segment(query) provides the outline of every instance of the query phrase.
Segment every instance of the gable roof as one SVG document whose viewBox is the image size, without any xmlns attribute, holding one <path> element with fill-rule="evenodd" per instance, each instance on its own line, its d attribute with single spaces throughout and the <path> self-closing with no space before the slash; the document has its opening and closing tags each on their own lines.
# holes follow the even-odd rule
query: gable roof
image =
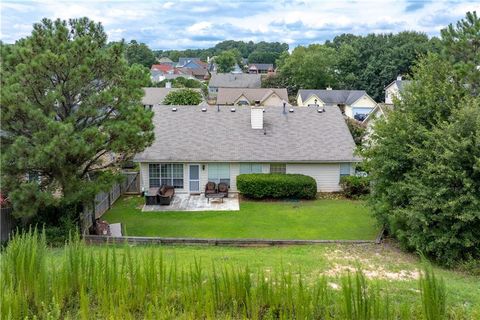
<svg viewBox="0 0 480 320">
<path fill-rule="evenodd" d="M 405 85 L 407 85 L 412 81 L 408 80 L 398 80 L 398 79 L 393 81 L 384 88 L 384 90 L 388 89 L 390 87 L 395 84 L 397 85 L 398 89 L 400 92 L 404 90 Z"/>
<path fill-rule="evenodd" d="M 172 60 L 167 57 L 162 57 L 156 60 L 160 63 L 167 63 L 172 64 L 173 62 Z"/>
<path fill-rule="evenodd" d="M 153 64 L 151 67 L 152 72 L 153 70 L 160 71 L 166 73 L 173 70 L 174 69 L 172 65 L 168 64 L 163 64 L 164 63 L 160 64 Z"/>
<path fill-rule="evenodd" d="M 378 113 L 376 112 L 380 113 L 381 116 L 386 116 L 386 114 L 390 112 L 394 109 L 394 105 L 393 104 L 383 103 L 378 103 L 372 111 L 368 113 L 367 117 L 361 122 L 363 123 L 367 123 L 371 121 L 373 119 L 377 118 L 376 114 Z"/>
<path fill-rule="evenodd" d="M 281 99 L 288 103 L 288 94 L 286 88 L 219 88 L 217 96 L 217 104 L 234 104 L 242 94 L 246 98 L 251 102 L 257 101 L 258 100 L 262 102 L 269 97 L 273 93 L 277 94 Z"/>
<path fill-rule="evenodd" d="M 277 106 L 266 108 L 263 114 L 265 131 L 251 128 L 251 106 L 237 106 L 235 112 L 231 112 L 231 107 L 224 106 L 208 108 L 206 112 L 202 112 L 200 106 L 176 106 L 176 112 L 172 112 L 172 106 L 154 106 L 154 131 L 156 139 L 151 146 L 135 156 L 135 161 L 143 162 L 299 162 L 319 163 L 324 162 L 352 162 L 361 160 L 354 155 L 355 144 L 339 109 L 335 107 L 327 107 L 325 112 L 319 114 L 315 108 L 295 108 L 294 113 L 283 113 L 283 107 Z M 161 139 L 166 136 L 170 139 Z"/>
<path fill-rule="evenodd" d="M 145 93 L 142 99 L 142 104 L 145 105 L 156 105 L 163 104 L 163 102 L 166 96 L 170 91 L 178 90 L 181 88 L 176 88 L 154 87 L 146 87 L 144 88 L 143 88 Z M 197 91 L 201 92 L 201 90 L 199 89 L 190 89 Z"/>
<path fill-rule="evenodd" d="M 311 95 L 315 95 L 325 103 L 328 104 L 342 104 L 349 105 L 353 103 L 365 95 L 368 96 L 365 90 L 328 90 L 306 89 L 302 89 L 297 92 L 302 98 L 302 101 L 306 101 Z"/>
<path fill-rule="evenodd" d="M 237 74 L 227 73 L 213 73 L 209 83 L 209 87 L 228 88 L 261 88 L 261 74 L 251 74 L 241 73 Z"/>
<path fill-rule="evenodd" d="M 253 63 L 249 64 L 249 69 L 253 67 L 257 69 L 258 70 L 266 70 L 273 69 L 273 64 L 257 63 Z"/>
</svg>

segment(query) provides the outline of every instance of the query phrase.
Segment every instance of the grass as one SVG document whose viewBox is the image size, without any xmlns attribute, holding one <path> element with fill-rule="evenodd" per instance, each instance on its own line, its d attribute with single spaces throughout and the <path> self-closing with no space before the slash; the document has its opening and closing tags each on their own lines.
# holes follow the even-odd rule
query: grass
<svg viewBox="0 0 480 320">
<path fill-rule="evenodd" d="M 122 223 L 125 234 L 133 236 L 152 236 L 175 237 L 204 238 L 248 238 L 271 239 L 313 239 L 336 240 L 374 240 L 379 230 L 367 207 L 361 201 L 339 200 L 323 200 L 292 202 L 275 202 L 241 201 L 239 211 L 169 212 L 141 212 L 143 199 L 139 197 L 123 197 L 116 202 L 112 209 L 107 212 L 102 218 L 111 223 Z"/>
<path fill-rule="evenodd" d="M 244 319 L 476 319 L 480 314 L 480 289 L 478 285 L 480 279 L 446 270 L 422 266 L 420 261 L 389 246 L 361 245 L 336 245 L 268 248 L 138 247 L 125 246 L 88 247 L 78 240 L 74 240 L 61 249 L 47 249 L 44 238 L 36 234 L 27 234 L 12 240 L 0 257 L 0 319 L 35 318 L 42 319 Z M 404 270 L 420 272 L 417 278 L 394 279 L 391 274 L 401 274 Z M 372 271 L 384 270 L 388 271 L 382 276 L 372 277 Z M 355 267 L 352 272 L 339 271 L 341 266 Z"/>
</svg>

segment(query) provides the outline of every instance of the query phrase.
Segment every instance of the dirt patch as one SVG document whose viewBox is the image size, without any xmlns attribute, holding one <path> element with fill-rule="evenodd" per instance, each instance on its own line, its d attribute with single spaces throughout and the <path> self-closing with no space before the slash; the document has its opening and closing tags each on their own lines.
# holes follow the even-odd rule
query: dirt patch
<svg viewBox="0 0 480 320">
<path fill-rule="evenodd" d="M 394 272 L 386 270 L 380 267 L 369 266 L 368 268 L 362 267 L 361 271 L 367 278 L 372 279 L 394 280 L 399 281 L 404 281 L 415 280 L 419 279 L 420 275 L 419 270 L 402 270 Z M 332 268 L 320 274 L 331 277 L 335 277 L 344 275 L 350 273 L 354 273 L 358 270 L 355 267 L 342 265 L 336 265 Z"/>
</svg>

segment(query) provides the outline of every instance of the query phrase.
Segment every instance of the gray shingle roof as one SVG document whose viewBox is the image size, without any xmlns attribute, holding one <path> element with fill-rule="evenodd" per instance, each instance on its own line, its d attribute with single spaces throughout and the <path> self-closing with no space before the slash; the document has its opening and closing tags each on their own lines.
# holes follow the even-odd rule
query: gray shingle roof
<svg viewBox="0 0 480 320">
<path fill-rule="evenodd" d="M 254 66 L 259 70 L 269 70 L 270 68 L 273 69 L 273 64 L 257 63 L 251 63 L 250 65 L 249 63 L 249 68 L 253 66 Z"/>
<path fill-rule="evenodd" d="M 166 96 L 170 91 L 174 90 L 178 90 L 180 88 L 175 88 L 155 87 L 145 87 L 147 88 L 143 88 L 145 93 L 144 97 L 142 99 L 142 104 L 145 105 L 155 105 L 162 104 Z M 193 90 L 201 92 L 201 90 L 199 89 L 191 89 Z"/>
<path fill-rule="evenodd" d="M 365 90 L 320 90 L 314 89 L 312 90 L 302 89 L 298 91 L 298 93 L 304 101 L 314 94 L 324 102 L 327 104 L 344 104 L 349 105 L 353 103 L 359 99 L 363 96 L 367 94 Z"/>
<path fill-rule="evenodd" d="M 234 104 L 237 99 L 242 95 L 243 95 L 252 103 L 257 100 L 261 101 L 273 92 L 277 94 L 281 99 L 288 103 L 288 96 L 287 89 L 283 88 L 219 88 L 217 96 L 217 104 Z"/>
<path fill-rule="evenodd" d="M 209 87 L 214 87 L 221 88 L 219 87 L 232 88 L 261 88 L 261 74 L 247 74 L 243 73 L 239 74 L 225 73 L 213 73 L 209 83 Z"/>
<path fill-rule="evenodd" d="M 171 106 L 157 106 L 153 108 L 155 114 L 153 120 L 155 127 L 154 131 L 156 139 L 152 145 L 135 157 L 135 161 L 142 162 L 286 162 L 348 162 L 360 160 L 353 155 L 355 144 L 338 107 L 326 107 L 326 112 L 319 114 L 315 108 L 295 108 L 293 113 L 283 113 L 283 107 L 273 107 L 265 108 L 264 117 L 264 130 L 252 129 L 250 120 L 251 106 L 236 107 L 236 112 L 230 112 L 231 107 L 220 106 L 220 112 L 214 107 L 207 108 L 207 112 L 202 112 L 200 106 L 177 106 L 177 111 L 173 112 Z"/>
<path fill-rule="evenodd" d="M 398 89 L 400 92 L 404 90 L 402 89 L 412 81 L 409 80 L 394 80 L 383 89 L 386 89 L 395 84 L 397 85 Z"/>
</svg>

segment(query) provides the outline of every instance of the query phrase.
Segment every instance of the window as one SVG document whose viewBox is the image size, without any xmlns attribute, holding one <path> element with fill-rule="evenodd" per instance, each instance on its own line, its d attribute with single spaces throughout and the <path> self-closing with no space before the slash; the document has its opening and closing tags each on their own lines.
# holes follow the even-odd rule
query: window
<svg viewBox="0 0 480 320">
<path fill-rule="evenodd" d="M 262 165 L 260 164 L 255 164 L 243 163 L 241 164 L 240 165 L 240 174 L 261 173 L 262 173 Z"/>
<path fill-rule="evenodd" d="M 223 182 L 228 184 L 230 187 L 230 165 L 228 164 L 209 164 L 208 167 L 208 181 L 211 181 L 217 183 Z"/>
<path fill-rule="evenodd" d="M 350 163 L 341 163 L 340 166 L 340 177 L 347 176 L 351 175 L 350 174 L 350 170 L 351 166 Z"/>
<path fill-rule="evenodd" d="M 286 164 L 271 164 L 270 167 L 270 173 L 273 173 L 286 174 Z"/>
<path fill-rule="evenodd" d="M 183 188 L 183 164 L 149 164 L 149 187 L 159 187 L 162 185 L 170 185 L 176 188 Z"/>
</svg>

